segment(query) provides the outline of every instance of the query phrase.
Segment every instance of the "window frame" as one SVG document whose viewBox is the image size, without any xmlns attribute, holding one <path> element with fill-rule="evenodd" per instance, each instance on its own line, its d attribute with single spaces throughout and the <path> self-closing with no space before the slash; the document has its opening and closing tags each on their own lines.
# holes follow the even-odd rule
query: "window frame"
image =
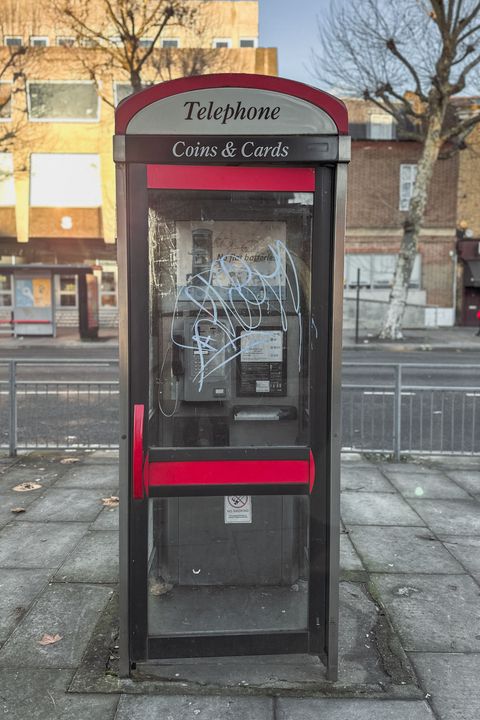
<svg viewBox="0 0 480 720">
<path fill-rule="evenodd" d="M 396 259 L 398 253 L 374 253 L 368 252 L 364 253 L 356 252 L 352 253 L 346 253 L 345 258 L 344 289 L 352 290 L 357 287 L 355 279 L 349 280 L 349 266 L 353 258 L 360 257 L 368 259 L 368 275 L 366 279 L 361 277 L 360 287 L 372 290 L 389 290 L 391 287 L 391 282 L 387 283 L 380 283 L 376 282 L 376 276 L 380 271 L 375 267 L 377 258 L 384 258 L 388 257 L 394 259 L 392 275 L 392 281 Z M 409 285 L 409 289 L 422 289 L 422 254 L 417 252 L 415 257 L 411 279 Z"/>
<path fill-rule="evenodd" d="M 409 210 L 411 200 L 418 167 L 418 163 L 401 163 L 399 170 L 399 211 L 406 212 Z M 409 186 L 408 198 L 403 196 L 402 187 L 408 182 Z M 410 173 L 410 179 L 407 181 L 402 179 L 402 174 L 405 174 L 406 168 L 408 168 Z"/>
<path fill-rule="evenodd" d="M 109 309 L 114 310 L 118 309 L 118 270 L 117 265 L 111 265 L 103 264 L 99 273 L 99 308 L 107 310 Z M 113 291 L 102 291 L 103 275 L 108 273 L 112 274 L 115 288 Z M 103 297 L 114 297 L 114 304 L 103 304 Z"/>
<path fill-rule="evenodd" d="M 228 49 L 232 48 L 232 38 L 230 37 L 215 37 L 212 42 L 212 45 L 213 49 Z M 227 43 L 224 45 L 217 45 L 217 43 Z"/>
<path fill-rule="evenodd" d="M 394 139 L 394 117 L 386 113 L 377 112 L 379 113 L 370 113 L 367 128 L 367 135 L 368 139 L 375 140 L 386 141 Z M 389 128 L 390 131 L 388 137 L 377 137 L 373 131 L 374 126 L 375 127 Z M 374 122 L 373 118 L 377 118 Z M 378 120 L 380 117 L 382 120 Z M 382 121 L 386 119 L 386 122 Z"/>
<path fill-rule="evenodd" d="M 8 164 L 12 166 L 6 171 L 12 174 L 4 178 L 11 183 L 10 189 L 12 202 L 6 202 L 8 203 L 3 203 L 0 196 L 0 208 L 14 208 L 16 204 L 16 195 L 14 179 L 14 169 L 13 152 L 1 152 L 0 156 L 6 156 L 10 158 L 10 162 Z M 0 174 L 3 170 L 0 167 Z"/>
<path fill-rule="evenodd" d="M 9 309 L 13 308 L 13 277 L 11 273 L 1 273 L 0 271 L 0 276 L 3 275 L 10 280 L 10 289 L 5 290 L 0 287 L 0 297 L 2 298 L 6 296 L 10 296 L 10 300 L 9 304 L 0 303 L 0 309 Z"/>
<path fill-rule="evenodd" d="M 103 195 L 101 168 L 101 158 L 99 153 L 31 153 L 30 158 L 30 164 L 29 173 L 30 183 L 29 208 L 69 208 L 76 209 L 97 209 L 102 207 Z M 35 191 L 35 184 L 32 179 L 32 173 L 33 167 L 32 158 L 36 156 L 47 156 L 51 157 L 66 156 L 70 158 L 76 156 L 95 158 L 98 165 L 98 186 L 95 191 L 98 191 L 98 197 L 95 198 L 95 204 L 91 203 L 87 204 L 63 204 L 51 201 L 46 204 L 39 204 L 38 201 L 32 202 L 32 187 Z"/>
<path fill-rule="evenodd" d="M 66 274 L 56 274 L 57 282 L 57 286 L 56 291 L 57 301 L 56 303 L 58 308 L 62 310 L 78 310 L 78 277 L 76 274 L 72 275 Z M 73 278 L 75 287 L 75 291 L 62 291 L 61 286 L 61 282 L 62 278 L 66 278 L 70 279 Z M 62 297 L 67 296 L 72 296 L 73 295 L 75 300 L 75 304 L 62 305 Z"/>
<path fill-rule="evenodd" d="M 161 48 L 164 49 L 176 49 L 180 48 L 180 42 L 179 38 L 175 38 L 171 37 L 173 38 L 162 38 L 161 41 Z M 166 42 L 173 42 L 177 44 L 175 45 L 167 45 L 163 44 Z"/>
<path fill-rule="evenodd" d="M 48 47 L 49 45 L 49 37 L 45 36 L 31 35 L 29 39 L 29 43 L 30 47 Z M 40 44 L 35 44 L 35 41 L 40 41 L 45 41 L 44 43 Z"/>
<path fill-rule="evenodd" d="M 99 93 L 96 91 L 97 100 L 96 117 L 90 118 L 66 118 L 56 117 L 36 118 L 31 116 L 31 112 L 30 85 L 48 85 L 46 84 L 57 85 L 92 85 L 95 89 L 95 82 L 90 80 L 28 80 L 26 84 L 27 108 L 28 118 L 29 122 L 46 123 L 87 123 L 91 124 L 100 122 L 100 115 L 101 105 Z M 97 83 L 101 88 L 101 82 Z"/>
<path fill-rule="evenodd" d="M 4 42 L 5 46 L 10 47 L 22 47 L 23 45 L 23 36 L 13 35 L 5 35 L 4 38 Z M 10 40 L 19 40 L 20 42 L 9 43 Z"/>
<path fill-rule="evenodd" d="M 258 37 L 248 36 L 244 36 L 246 37 L 240 37 L 239 40 L 239 47 L 249 49 L 258 47 Z M 242 45 L 243 41 L 251 42 L 254 44 L 252 45 Z"/>
<path fill-rule="evenodd" d="M 73 36 L 56 36 L 55 41 L 55 45 L 58 47 L 65 47 L 70 48 L 74 46 L 76 38 Z M 60 42 L 63 41 L 69 41 L 68 43 L 66 42 Z"/>
</svg>

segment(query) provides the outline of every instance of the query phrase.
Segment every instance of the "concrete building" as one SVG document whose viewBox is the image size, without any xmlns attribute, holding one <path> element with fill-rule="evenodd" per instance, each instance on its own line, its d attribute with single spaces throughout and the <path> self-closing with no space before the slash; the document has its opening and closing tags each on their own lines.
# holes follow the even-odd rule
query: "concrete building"
<svg viewBox="0 0 480 720">
<path fill-rule="evenodd" d="M 98 29 L 100 41 L 109 51 L 65 21 L 53 16 L 51 3 L 40 0 L 2 0 L 0 16 L 0 263 L 45 263 L 98 265 L 100 317 L 101 326 L 117 323 L 117 300 L 114 183 L 114 166 L 112 160 L 113 110 L 118 101 L 131 92 L 131 79 L 115 49 L 122 46 L 117 29 L 106 19 L 103 0 L 92 0 L 87 4 L 91 26 Z M 258 48 L 258 0 L 187 0 L 187 5 L 197 13 L 183 25 L 167 24 L 142 71 L 142 84 L 148 84 L 193 73 L 227 71 L 277 75 L 277 58 L 275 48 Z M 76 275 L 55 276 L 56 325 L 78 324 L 78 291 Z M 14 283 L 10 276 L 0 274 L 0 320 L 9 320 L 15 299 Z M 154 25 L 145 24 L 145 35 L 139 38 L 140 52 L 149 50 L 154 36 Z M 15 61 L 11 63 L 11 55 L 20 51 Z"/>
</svg>

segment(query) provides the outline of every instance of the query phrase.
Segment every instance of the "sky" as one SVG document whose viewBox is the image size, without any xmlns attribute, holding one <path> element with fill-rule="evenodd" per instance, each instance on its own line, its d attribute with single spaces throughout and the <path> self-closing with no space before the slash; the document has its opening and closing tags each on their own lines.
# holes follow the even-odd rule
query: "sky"
<svg viewBox="0 0 480 720">
<path fill-rule="evenodd" d="M 329 6 L 328 0 L 259 0 L 260 28 L 259 46 L 264 47 L 278 47 L 279 75 L 285 77 L 310 84 L 318 84 L 310 68 L 311 49 L 318 45 L 318 29 L 317 16 L 321 16 L 321 12 L 326 12 Z"/>
</svg>

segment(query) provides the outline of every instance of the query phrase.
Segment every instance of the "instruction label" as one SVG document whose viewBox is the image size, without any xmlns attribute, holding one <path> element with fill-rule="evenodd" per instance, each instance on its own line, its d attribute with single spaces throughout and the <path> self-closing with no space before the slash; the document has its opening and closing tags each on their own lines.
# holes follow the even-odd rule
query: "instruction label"
<svg viewBox="0 0 480 720">
<path fill-rule="evenodd" d="M 225 524 L 242 523 L 252 523 L 252 505 L 251 496 L 225 496 L 224 517 Z"/>
</svg>

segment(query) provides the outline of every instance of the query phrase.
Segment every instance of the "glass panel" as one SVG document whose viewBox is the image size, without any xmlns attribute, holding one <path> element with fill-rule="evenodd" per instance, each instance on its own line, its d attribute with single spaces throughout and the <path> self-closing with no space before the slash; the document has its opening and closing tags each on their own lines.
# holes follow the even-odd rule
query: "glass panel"
<svg viewBox="0 0 480 720">
<path fill-rule="evenodd" d="M 0 206 L 9 206 L 13 207 L 15 204 L 15 189 L 13 169 L 13 155 L 10 153 L 6 153 L 0 152 Z"/>
<path fill-rule="evenodd" d="M 101 305 L 103 306 L 116 307 L 117 303 L 116 295 L 114 294 L 102 294 L 101 299 Z"/>
<path fill-rule="evenodd" d="M 167 447 L 308 445 L 308 342 L 310 307 L 311 228 L 313 210 L 311 193 L 172 191 L 151 190 L 149 194 L 150 304 L 150 444 Z"/>
<path fill-rule="evenodd" d="M 0 306 L 6 307 L 10 307 L 12 304 L 12 298 L 11 293 L 7 293 L 7 292 L 4 293 L 0 292 Z"/>
<path fill-rule="evenodd" d="M 308 627 L 308 514 L 309 500 L 307 496 L 245 496 L 153 499 L 149 501 L 149 552 L 148 635 L 190 635 L 216 633 L 302 631 Z"/>
<path fill-rule="evenodd" d="M 115 272 L 109 272 L 103 271 L 102 273 L 101 288 L 102 292 L 114 292 L 116 288 L 115 277 Z"/>
<path fill-rule="evenodd" d="M 0 275 L 0 291 L 10 291 L 11 289 L 11 275 L 9 274 L 2 275 L 4 274 Z"/>
<path fill-rule="evenodd" d="M 75 295 L 68 295 L 62 294 L 60 297 L 60 305 L 63 307 L 71 307 L 76 305 L 76 299 Z"/>
<path fill-rule="evenodd" d="M 372 256 L 369 254 L 348 254 L 346 257 L 346 282 L 348 287 L 356 287 L 358 278 L 358 270 L 360 270 L 360 286 L 370 286 L 372 281 L 371 274 L 371 268 Z"/>
<path fill-rule="evenodd" d="M 391 286 L 395 269 L 397 255 L 388 254 L 382 255 L 373 255 L 374 267 L 374 274 L 373 285 L 376 287 L 387 287 Z"/>
<path fill-rule="evenodd" d="M 83 83 L 63 82 L 49 82 L 47 83 L 29 83 L 28 89 L 30 118 L 37 119 L 63 119 L 94 120 L 98 119 L 98 98 L 94 83 L 88 82 Z"/>
<path fill-rule="evenodd" d="M 54 154 L 32 153 L 30 169 L 31 176 L 30 191 L 30 203 L 32 207 L 99 207 L 102 200 L 99 156 L 92 154 Z"/>
<path fill-rule="evenodd" d="M 75 277 L 71 277 L 61 276 L 60 279 L 60 288 L 61 292 L 75 293 L 76 289 Z"/>
</svg>

